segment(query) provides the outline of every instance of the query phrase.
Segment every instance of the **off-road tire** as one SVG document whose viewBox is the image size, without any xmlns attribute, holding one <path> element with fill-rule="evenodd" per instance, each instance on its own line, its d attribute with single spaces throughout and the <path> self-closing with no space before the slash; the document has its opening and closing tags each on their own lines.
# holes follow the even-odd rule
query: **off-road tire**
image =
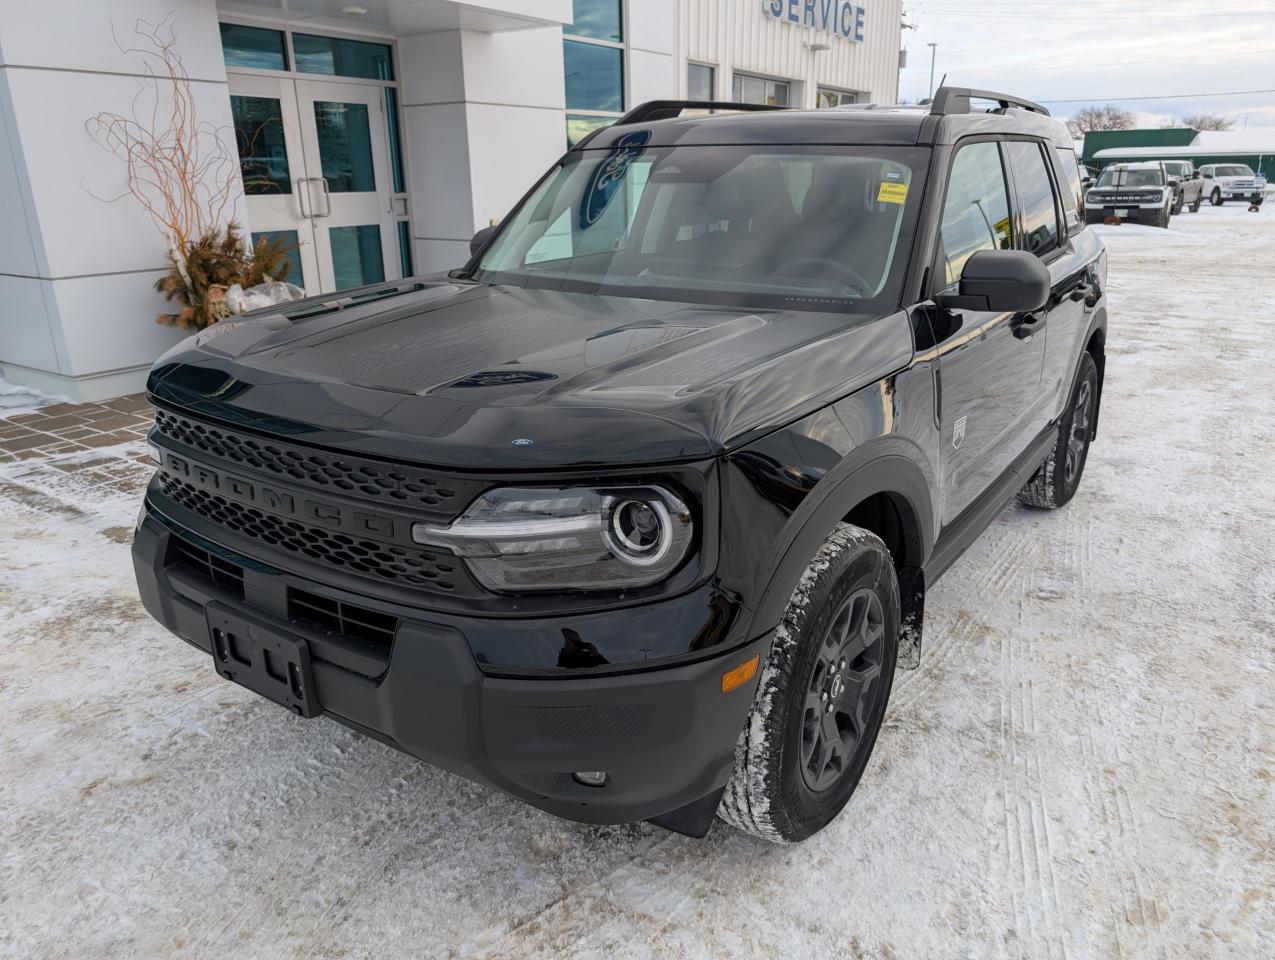
<svg viewBox="0 0 1275 960">
<path fill-rule="evenodd" d="M 1198 213 L 1203 202 L 1203 194 L 1202 191 L 1193 202 L 1189 206 L 1190 213 Z"/>
<path fill-rule="evenodd" d="M 737 741 L 735 767 L 720 804 L 718 816 L 735 827 L 772 842 L 794 843 L 808 838 L 832 821 L 845 806 L 863 774 L 879 731 L 893 681 L 900 625 L 900 594 L 894 565 L 886 545 L 870 531 L 840 523 L 814 556 L 797 585 L 772 644 L 745 727 Z M 853 741 L 848 747 L 841 740 L 842 763 L 817 762 L 825 722 Z M 867 692 L 845 712 L 820 710 L 825 691 L 843 691 L 831 697 L 832 703 L 871 674 L 859 692 Z M 852 644 L 843 655 L 836 652 L 842 625 Z M 879 632 L 879 638 L 857 656 L 852 650 Z M 831 776 L 829 783 L 812 790 L 811 778 Z M 836 673 L 829 673 L 829 650 Z"/>
<path fill-rule="evenodd" d="M 1074 496 L 1082 477 L 1098 411 L 1099 396 L 1097 367 L 1092 356 L 1086 352 L 1082 357 L 1078 376 L 1067 409 L 1060 422 L 1056 442 L 1048 457 L 1018 494 L 1018 499 L 1023 503 L 1037 508 L 1052 509 L 1063 506 Z M 1069 450 L 1076 457 L 1073 470 L 1068 459 Z"/>
<path fill-rule="evenodd" d="M 1215 188 L 1210 197 L 1210 202 L 1212 206 L 1219 207 L 1223 205 L 1225 201 L 1221 194 L 1219 189 Z"/>
<path fill-rule="evenodd" d="M 1176 216 L 1182 214 L 1185 203 L 1185 191 L 1181 191 L 1176 194 L 1175 201 L 1173 205 L 1172 214 Z"/>
<path fill-rule="evenodd" d="M 1155 224 L 1158 227 L 1164 229 L 1168 229 L 1170 224 L 1171 216 L 1170 206 L 1166 206 L 1163 210 L 1161 210 Z"/>
</svg>

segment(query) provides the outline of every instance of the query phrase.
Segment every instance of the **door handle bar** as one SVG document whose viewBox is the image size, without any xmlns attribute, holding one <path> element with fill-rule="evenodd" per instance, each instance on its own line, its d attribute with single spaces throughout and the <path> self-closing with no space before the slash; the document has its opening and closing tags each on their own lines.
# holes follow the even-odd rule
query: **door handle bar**
<svg viewBox="0 0 1275 960">
<path fill-rule="evenodd" d="M 327 179 L 323 177 L 305 177 L 297 179 L 299 204 L 302 217 L 306 219 L 326 218 L 331 216 L 331 206 L 330 189 Z M 316 212 L 307 209 L 307 205 L 301 198 L 311 201 L 310 205 L 313 206 L 310 191 L 310 184 L 317 182 L 321 185 L 324 199 L 324 208 L 322 212 Z"/>
</svg>

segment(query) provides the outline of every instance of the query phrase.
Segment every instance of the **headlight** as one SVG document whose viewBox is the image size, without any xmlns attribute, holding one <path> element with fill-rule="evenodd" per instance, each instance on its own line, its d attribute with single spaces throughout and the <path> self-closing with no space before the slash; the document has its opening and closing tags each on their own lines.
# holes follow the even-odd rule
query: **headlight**
<svg viewBox="0 0 1275 960">
<path fill-rule="evenodd" d="M 1090 192 L 1085 195 L 1085 203 L 1091 205 L 1102 205 L 1102 198 L 1094 192 Z"/>
<path fill-rule="evenodd" d="M 659 485 L 630 487 L 502 488 L 481 495 L 456 522 L 444 527 L 415 523 L 411 534 L 418 543 L 445 548 L 465 560 L 474 576 L 488 589 L 505 593 L 579 590 L 614 590 L 647 586 L 666 578 L 683 562 L 693 540 L 693 521 L 687 506 L 675 495 Z"/>
</svg>

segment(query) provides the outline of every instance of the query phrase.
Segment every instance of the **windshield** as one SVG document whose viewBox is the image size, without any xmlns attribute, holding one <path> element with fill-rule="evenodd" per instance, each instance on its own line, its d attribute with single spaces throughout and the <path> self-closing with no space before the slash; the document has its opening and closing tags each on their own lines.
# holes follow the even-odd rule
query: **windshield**
<svg viewBox="0 0 1275 960">
<path fill-rule="evenodd" d="M 1102 172 L 1097 187 L 1119 187 L 1142 188 L 1163 186 L 1165 182 L 1163 173 L 1160 168 L 1115 168 L 1109 167 Z"/>
<path fill-rule="evenodd" d="M 1215 168 L 1215 175 L 1223 177 L 1254 177 L 1254 171 L 1246 165 L 1225 165 Z"/>
<path fill-rule="evenodd" d="M 649 133 L 638 130 L 609 149 L 572 153 L 534 190 L 483 255 L 472 277 L 483 282 L 688 302 L 827 311 L 873 311 L 897 300 L 929 151 L 913 148 L 780 146 L 644 147 Z"/>
</svg>

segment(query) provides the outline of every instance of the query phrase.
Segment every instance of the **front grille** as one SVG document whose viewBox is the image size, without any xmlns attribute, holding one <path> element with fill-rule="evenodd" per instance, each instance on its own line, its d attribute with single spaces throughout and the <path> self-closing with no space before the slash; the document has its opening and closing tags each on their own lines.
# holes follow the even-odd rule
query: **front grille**
<svg viewBox="0 0 1275 960">
<path fill-rule="evenodd" d="M 398 618 L 334 599 L 321 596 L 294 588 L 289 590 L 289 615 L 292 620 L 314 625 L 338 635 L 362 640 L 388 652 L 399 623 Z"/>
<path fill-rule="evenodd" d="M 237 534 L 257 540 L 270 546 L 353 572 L 394 582 L 447 592 L 456 591 L 455 566 L 442 558 L 426 552 L 355 537 L 264 512 L 201 489 L 168 473 L 160 473 L 161 493 L 178 505 L 202 518 Z"/>
<path fill-rule="evenodd" d="M 234 432 L 224 427 L 198 421 L 161 409 L 156 412 L 155 426 L 158 434 L 194 450 L 258 471 L 333 490 L 394 504 L 432 508 L 429 512 L 453 517 L 477 491 L 476 484 L 460 479 L 443 478 L 420 469 L 345 456 Z"/>
<path fill-rule="evenodd" d="M 210 584 L 228 591 L 239 600 L 243 600 L 243 571 L 241 567 L 190 543 L 179 537 L 173 535 L 169 540 L 168 553 L 166 559 L 169 564 L 177 566 Z"/>
</svg>

